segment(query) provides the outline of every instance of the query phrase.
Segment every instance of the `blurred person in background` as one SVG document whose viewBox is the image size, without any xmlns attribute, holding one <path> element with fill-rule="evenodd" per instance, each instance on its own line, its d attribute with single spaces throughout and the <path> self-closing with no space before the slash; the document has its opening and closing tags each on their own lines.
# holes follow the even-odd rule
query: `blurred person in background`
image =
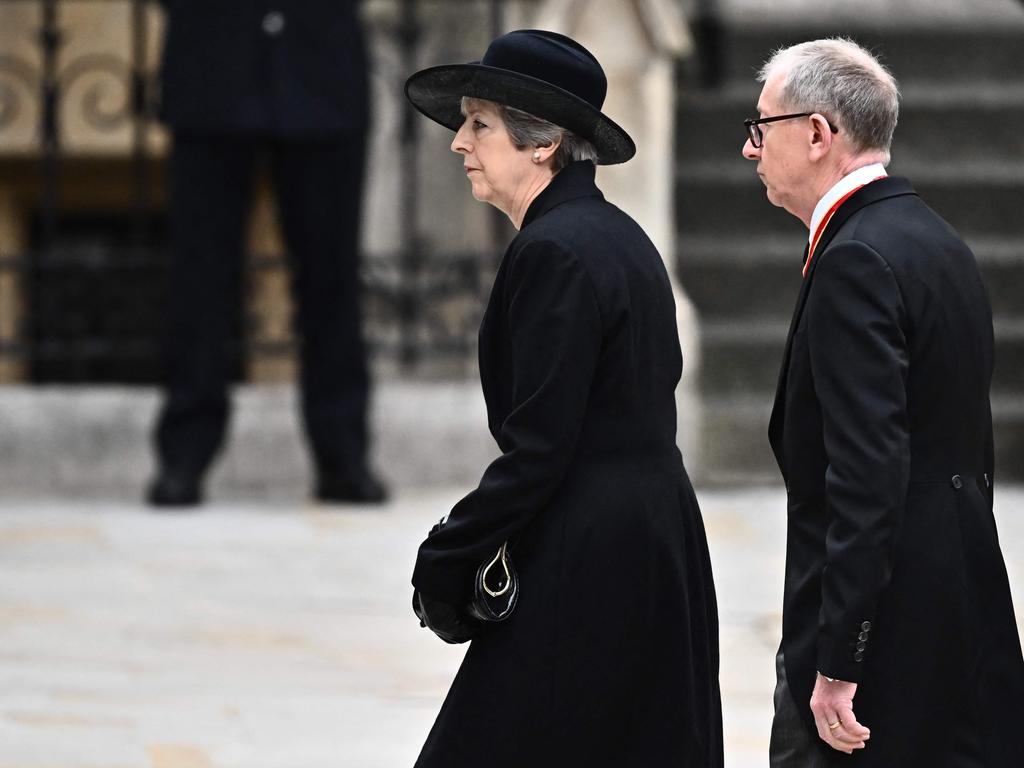
<svg viewBox="0 0 1024 768">
<path fill-rule="evenodd" d="M 890 145 L 898 117 L 899 95 L 895 79 L 870 53 L 847 39 L 806 42 L 778 52 L 762 67 L 758 118 L 748 120 L 743 155 L 754 162 L 770 202 L 800 219 L 809 228 L 802 283 L 786 349 L 769 432 L 788 491 L 788 533 L 782 641 L 779 651 L 770 765 L 797 768 L 844 766 L 956 768 L 1007 768 L 1023 764 L 1016 726 L 1024 717 L 1024 662 L 993 513 L 995 459 L 989 394 L 993 365 L 993 327 L 990 303 L 975 257 L 953 228 L 923 202 L 906 179 L 887 176 Z"/>
<path fill-rule="evenodd" d="M 266 161 L 273 182 L 290 264 L 300 350 L 302 415 L 316 474 L 314 496 L 328 502 L 381 502 L 386 490 L 368 466 L 368 376 L 359 300 L 360 219 L 368 113 L 366 52 L 354 0 L 232 1 L 164 0 L 167 25 L 163 57 L 161 116 L 171 129 L 169 237 L 171 261 L 165 359 L 165 397 L 155 434 L 159 468 L 147 494 L 151 505 L 184 506 L 201 502 L 203 478 L 222 443 L 229 415 L 228 385 L 233 364 L 230 337 L 240 310 L 245 227 L 258 160 Z"/>
<path fill-rule="evenodd" d="M 601 112 L 608 83 L 594 56 L 572 39 L 546 31 L 520 30 L 495 39 L 479 63 L 434 67 L 414 74 L 405 85 L 408 98 L 426 116 L 456 132 L 450 148 L 461 157 L 473 196 L 505 212 L 519 231 L 501 261 L 480 330 L 480 371 L 491 431 L 502 453 L 486 470 L 477 488 L 455 505 L 446 522 L 421 545 L 412 578 L 427 624 L 448 641 L 473 640 L 416 765 L 420 768 L 458 768 L 722 766 L 723 756 L 716 599 L 703 521 L 676 442 L 676 387 L 683 368 L 672 291 L 663 260 L 637 223 L 605 199 L 595 183 L 595 165 L 627 162 L 636 150 L 629 136 Z M 506 540 L 519 572 L 519 598 L 513 614 L 501 623 L 483 624 L 466 614 L 477 570 Z"/>
</svg>

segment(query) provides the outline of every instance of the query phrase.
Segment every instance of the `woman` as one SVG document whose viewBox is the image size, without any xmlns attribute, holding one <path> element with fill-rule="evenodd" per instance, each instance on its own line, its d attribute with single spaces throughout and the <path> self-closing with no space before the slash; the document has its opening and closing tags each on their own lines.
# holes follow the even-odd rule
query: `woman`
<svg viewBox="0 0 1024 768">
<path fill-rule="evenodd" d="M 607 81 L 596 59 L 575 41 L 554 33 L 524 29 L 495 39 L 480 63 L 429 68 L 410 77 L 405 94 L 422 113 L 457 132 L 450 148 L 461 156 L 474 196 L 505 211 L 519 231 L 502 260 L 480 330 L 480 369 L 491 431 L 503 453 L 487 468 L 478 488 L 453 507 L 446 525 L 427 539 L 420 548 L 412 582 L 423 600 L 450 618 L 451 635 L 472 622 L 464 615 L 478 567 L 507 540 L 520 578 L 520 599 L 510 619 L 480 626 L 416 765 L 422 768 L 528 768 L 720 766 L 722 761 L 716 602 L 702 519 L 675 443 L 675 391 L 682 365 L 670 282 L 658 252 L 636 223 L 604 199 L 594 183 L 595 164 L 625 162 L 635 153 L 631 138 L 601 112 Z"/>
</svg>

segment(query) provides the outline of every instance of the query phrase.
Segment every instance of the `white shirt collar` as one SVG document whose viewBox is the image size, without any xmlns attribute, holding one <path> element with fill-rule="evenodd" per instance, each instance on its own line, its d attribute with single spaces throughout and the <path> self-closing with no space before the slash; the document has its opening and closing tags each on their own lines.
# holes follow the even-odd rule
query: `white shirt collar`
<svg viewBox="0 0 1024 768">
<path fill-rule="evenodd" d="M 836 202 L 853 190 L 887 174 L 884 166 L 880 163 L 875 163 L 855 170 L 842 178 L 823 196 L 814 209 L 810 223 L 808 242 L 812 240 L 817 229 L 824 217 Z"/>
</svg>

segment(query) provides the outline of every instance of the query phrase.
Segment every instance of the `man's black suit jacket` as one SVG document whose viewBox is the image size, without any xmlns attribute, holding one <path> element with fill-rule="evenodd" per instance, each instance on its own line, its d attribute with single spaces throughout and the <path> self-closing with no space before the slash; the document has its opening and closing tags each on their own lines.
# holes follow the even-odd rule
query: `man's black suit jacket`
<svg viewBox="0 0 1024 768">
<path fill-rule="evenodd" d="M 956 753 L 981 749 L 983 766 L 1021 765 L 1011 724 L 1024 721 L 1024 663 L 992 511 L 995 470 L 989 391 L 993 368 L 993 327 L 989 300 L 974 256 L 955 231 L 917 196 L 907 180 L 889 177 L 862 188 L 841 207 L 827 227 L 802 285 L 787 343 L 769 435 L 788 489 L 788 535 L 782 647 L 795 703 L 813 730 L 809 701 L 817 673 L 859 683 L 854 709 L 873 737 L 855 763 L 880 766 L 957 765 Z M 850 760 L 820 743 L 830 760 Z"/>
<path fill-rule="evenodd" d="M 300 138 L 334 135 L 358 136 L 365 130 L 367 119 L 367 69 L 364 39 L 357 15 L 358 0 L 289 0 L 277 3 L 266 0 L 165 0 L 167 23 L 161 77 L 161 118 L 177 130 Z"/>
</svg>

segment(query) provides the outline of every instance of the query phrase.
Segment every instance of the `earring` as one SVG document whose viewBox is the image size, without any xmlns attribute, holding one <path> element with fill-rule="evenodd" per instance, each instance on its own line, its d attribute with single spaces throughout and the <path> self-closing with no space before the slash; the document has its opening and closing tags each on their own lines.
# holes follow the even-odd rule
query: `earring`
<svg viewBox="0 0 1024 768">
<path fill-rule="evenodd" d="M 541 154 L 538 150 L 533 153 L 533 161 L 535 162 L 539 162 L 541 158 Z"/>
</svg>

